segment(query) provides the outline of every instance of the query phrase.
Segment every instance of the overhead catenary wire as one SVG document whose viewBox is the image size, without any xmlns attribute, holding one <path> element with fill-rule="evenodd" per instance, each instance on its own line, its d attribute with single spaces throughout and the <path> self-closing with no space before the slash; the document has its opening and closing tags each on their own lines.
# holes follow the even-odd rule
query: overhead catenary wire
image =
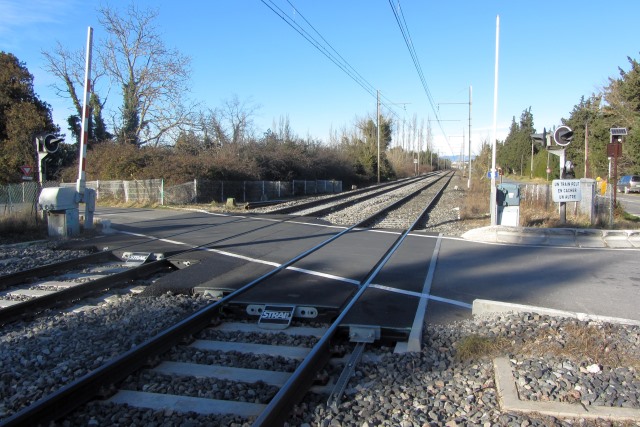
<svg viewBox="0 0 640 427">
<path fill-rule="evenodd" d="M 317 49 L 374 98 L 378 97 L 377 90 L 341 55 L 337 51 L 303 15 L 295 7 L 289 0 L 286 1 L 293 9 L 318 36 L 321 40 L 317 39 L 304 28 L 300 25 L 283 10 L 271 0 L 262 0 L 260 1 Z M 381 102 L 387 109 L 392 114 L 399 119 L 400 117 L 390 105 L 391 101 L 387 98 L 382 96 L 388 103 Z"/>
<path fill-rule="evenodd" d="M 394 14 L 395 18 L 413 62 L 426 95 L 439 127 L 442 132 L 448 146 L 453 154 L 453 151 L 448 138 L 442 126 L 441 119 L 439 118 L 437 109 L 425 77 L 412 41 L 407 23 L 401 8 L 399 0 L 397 0 L 397 7 L 394 5 L 393 0 L 389 0 L 389 3 Z"/>
</svg>

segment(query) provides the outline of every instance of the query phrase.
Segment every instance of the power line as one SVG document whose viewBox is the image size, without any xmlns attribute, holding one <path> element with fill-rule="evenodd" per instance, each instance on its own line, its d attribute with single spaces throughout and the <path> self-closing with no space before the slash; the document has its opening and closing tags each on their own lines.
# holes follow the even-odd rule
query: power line
<svg viewBox="0 0 640 427">
<path fill-rule="evenodd" d="M 263 4 L 267 7 L 284 21 L 317 49 L 367 92 L 373 97 L 377 99 L 376 89 L 359 73 L 337 51 L 294 6 L 289 0 L 286 1 L 294 10 L 320 38 L 322 42 L 318 40 L 301 26 L 284 11 L 271 0 L 261 0 Z M 399 116 L 394 109 L 385 103 L 382 103 L 391 113 L 399 119 Z M 383 98 L 390 102 L 384 95 Z"/>
<path fill-rule="evenodd" d="M 440 129 L 450 150 L 453 151 L 446 133 L 443 128 L 432 96 L 430 91 L 416 52 L 412 42 L 408 26 L 400 5 L 400 1 L 397 0 L 397 9 L 391 0 L 388 1 L 394 14 L 396 21 L 401 32 L 417 72 L 430 105 Z"/>
</svg>

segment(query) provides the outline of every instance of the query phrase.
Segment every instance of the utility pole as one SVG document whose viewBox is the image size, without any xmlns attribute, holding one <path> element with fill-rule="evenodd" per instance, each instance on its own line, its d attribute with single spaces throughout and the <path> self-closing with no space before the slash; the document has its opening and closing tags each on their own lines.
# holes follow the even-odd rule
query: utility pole
<svg viewBox="0 0 640 427">
<path fill-rule="evenodd" d="M 471 156 L 471 127 L 472 99 L 472 87 L 470 84 L 469 89 L 469 132 L 468 159 L 469 163 L 468 168 L 469 168 L 468 173 L 468 177 L 467 188 L 470 188 L 471 180 L 471 170 L 472 172 L 471 163 L 472 163 Z"/>
<path fill-rule="evenodd" d="M 531 154 L 530 171 L 530 179 L 532 179 L 533 162 L 534 152 L 534 141 L 532 138 L 531 145 Z"/>
<path fill-rule="evenodd" d="M 584 174 L 584 178 L 588 178 L 589 170 L 588 146 L 588 122 L 586 122 L 585 125 L 585 152 L 584 157 L 585 155 Z"/>
<path fill-rule="evenodd" d="M 377 182 L 379 185 L 380 181 L 380 97 L 379 90 L 377 90 Z"/>
<path fill-rule="evenodd" d="M 491 183 L 490 206 L 491 222 L 491 226 L 497 225 L 497 211 L 496 206 L 497 202 L 496 199 L 497 195 L 496 182 L 496 161 L 497 117 L 498 91 L 498 75 L 499 53 L 499 15 L 497 15 L 496 22 L 495 58 L 494 73 L 494 92 L 493 115 L 492 146 Z"/>
</svg>

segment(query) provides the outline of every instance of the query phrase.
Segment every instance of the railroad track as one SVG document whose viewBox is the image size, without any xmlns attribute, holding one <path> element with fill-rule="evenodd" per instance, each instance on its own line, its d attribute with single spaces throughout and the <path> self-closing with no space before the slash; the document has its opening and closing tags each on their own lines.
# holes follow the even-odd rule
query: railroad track
<svg viewBox="0 0 640 427">
<path fill-rule="evenodd" d="M 293 214 L 303 216 L 315 216 L 317 217 L 355 205 L 363 201 L 386 194 L 427 179 L 435 175 L 433 172 L 424 176 L 389 182 L 374 186 L 342 193 L 330 196 L 292 202 L 284 206 L 266 210 L 265 212 L 272 214 Z"/>
<path fill-rule="evenodd" d="M 105 390 L 113 390 L 116 384 L 129 384 L 128 389 L 122 389 L 110 398 L 110 404 L 117 405 L 124 403 L 146 407 L 142 401 L 153 402 L 153 409 L 169 411 L 191 409 L 198 405 L 189 406 L 188 401 L 205 403 L 206 407 L 215 408 L 210 396 L 180 396 L 161 393 L 165 403 L 155 394 L 145 395 L 150 390 L 169 390 L 177 375 L 193 378 L 203 378 L 202 374 L 193 374 L 194 370 L 207 371 L 207 377 L 221 381 L 216 372 L 230 367 L 215 368 L 210 363 L 206 367 L 177 365 L 185 362 L 160 359 L 161 355 L 181 353 L 177 348 L 187 343 L 188 352 L 203 352 L 224 353 L 230 346 L 219 339 L 212 340 L 207 338 L 220 332 L 209 328 L 214 324 L 219 328 L 230 328 L 231 323 L 223 323 L 227 309 L 231 314 L 244 313 L 257 320 L 263 331 L 252 331 L 250 340 L 268 341 L 274 338 L 263 338 L 267 334 L 284 334 L 294 319 L 312 321 L 325 318 L 332 320 L 323 326 L 322 334 L 317 329 L 310 335 L 297 335 L 310 346 L 288 345 L 268 350 L 278 354 L 285 354 L 289 347 L 305 348 L 299 354 L 295 366 L 279 376 L 278 381 L 263 380 L 256 385 L 247 386 L 266 388 L 268 399 L 263 402 L 248 402 L 252 405 L 234 404 L 222 399 L 224 407 L 213 412 L 234 413 L 232 407 L 245 407 L 235 413 L 252 421 L 257 426 L 280 425 L 286 420 L 291 409 L 309 389 L 335 353 L 334 348 L 346 335 L 353 348 L 348 359 L 342 362 L 344 369 L 339 377 L 332 380 L 335 386 L 329 397 L 329 402 L 339 401 L 353 368 L 361 358 L 366 345 L 376 341 L 376 336 L 369 331 L 345 330 L 341 324 L 349 312 L 410 233 L 428 212 L 438 195 L 418 214 L 413 223 L 400 234 L 370 270 L 352 289 L 341 303 L 339 310 L 322 314 L 317 307 L 299 307 L 282 304 L 249 304 L 242 298 L 248 293 L 308 256 L 330 245 L 337 240 L 362 227 L 376 222 L 376 218 L 400 206 L 415 196 L 416 191 L 405 198 L 394 201 L 363 220 L 333 235 L 314 247 L 301 253 L 252 281 L 222 297 L 125 353 L 110 360 L 99 368 L 2 421 L 2 426 L 46 424 L 67 415 L 89 400 L 105 395 Z M 166 376 L 166 385 L 140 385 L 136 378 L 144 378 L 150 370 L 157 377 Z M 246 345 L 247 350 L 255 356 L 260 351 L 252 345 Z M 446 186 L 447 177 L 441 177 L 440 193 Z M 151 363 L 158 365 L 149 370 L 141 371 Z M 233 344 L 235 353 L 244 346 Z M 257 372 L 250 371 L 249 375 L 258 376 Z"/>
<path fill-rule="evenodd" d="M 166 273 L 177 269 L 160 254 L 142 253 L 124 253 L 124 259 L 117 258 L 111 251 L 100 251 L 80 258 L 60 262 L 6 275 L 0 277 L 0 324 L 35 316 L 44 310 L 75 303 L 84 298 L 95 296 L 109 289 L 121 288 L 137 280 L 161 273 Z"/>
</svg>

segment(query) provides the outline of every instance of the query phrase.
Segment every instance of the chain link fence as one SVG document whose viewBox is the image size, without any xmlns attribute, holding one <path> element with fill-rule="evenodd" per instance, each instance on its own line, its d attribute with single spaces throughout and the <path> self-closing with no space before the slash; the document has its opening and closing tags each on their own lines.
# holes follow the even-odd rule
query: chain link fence
<svg viewBox="0 0 640 427">
<path fill-rule="evenodd" d="M 282 181 L 223 181 L 195 180 L 190 184 L 183 184 L 165 188 L 165 204 L 177 204 L 225 202 L 230 198 L 242 203 L 259 201 L 276 200 L 297 196 L 327 193 L 342 193 L 342 182 L 331 180 L 316 180 L 312 181 L 304 180 Z"/>
<path fill-rule="evenodd" d="M 580 202 L 567 202 L 567 211 L 575 214 L 580 213 L 584 214 L 591 218 L 591 224 L 610 224 L 613 213 L 612 186 L 598 181 L 595 184 L 593 197 L 587 197 L 591 189 L 588 185 L 582 188 L 583 198 Z M 519 184 L 520 192 L 522 201 L 521 204 L 546 210 L 552 208 L 556 204 L 553 200 L 552 188 L 550 184 Z"/>
<path fill-rule="evenodd" d="M 96 190 L 96 200 L 130 203 L 153 203 L 161 205 L 179 205 L 201 203 L 226 202 L 230 197 L 241 203 L 260 201 L 274 200 L 296 196 L 326 193 L 342 193 L 342 182 L 331 180 L 260 181 L 219 181 L 197 180 L 165 188 L 163 179 L 152 179 L 150 180 L 136 180 L 86 181 L 86 187 Z M 39 183 L 30 181 L 18 184 L 0 185 L 0 208 L 3 215 L 22 212 L 35 212 L 41 188 Z M 44 183 L 41 187 L 75 187 L 76 183 L 62 183 L 50 181 Z"/>
<path fill-rule="evenodd" d="M 35 212 L 38 196 L 40 192 L 40 187 L 37 182 L 29 181 L 18 184 L 0 185 L 0 208 L 3 215 L 8 215 L 29 212 Z"/>
</svg>

